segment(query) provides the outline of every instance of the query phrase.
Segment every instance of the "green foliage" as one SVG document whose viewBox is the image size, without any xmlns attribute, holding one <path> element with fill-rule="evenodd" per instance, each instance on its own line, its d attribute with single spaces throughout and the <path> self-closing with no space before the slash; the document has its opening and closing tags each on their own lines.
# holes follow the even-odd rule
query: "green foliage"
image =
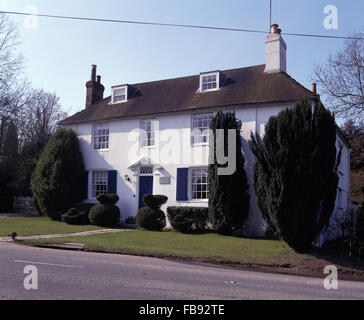
<svg viewBox="0 0 364 320">
<path fill-rule="evenodd" d="M 66 213 L 62 215 L 62 221 L 68 224 L 73 225 L 88 225 L 90 222 L 88 217 L 88 213 L 84 211 L 81 211 L 75 208 L 71 208 L 71 209 L 66 212 Z"/>
<path fill-rule="evenodd" d="M 350 154 L 351 159 L 350 164 L 350 197 L 352 201 L 359 203 L 364 201 L 364 121 L 356 123 L 351 119 L 342 126 L 342 130 L 346 136 L 350 144 L 352 150 Z"/>
<path fill-rule="evenodd" d="M 364 201 L 358 206 L 356 214 L 356 235 L 358 239 L 362 244 L 363 248 L 364 249 Z M 363 257 L 364 255 L 364 250 L 363 251 Z"/>
<path fill-rule="evenodd" d="M 0 212 L 9 212 L 13 211 L 14 196 L 15 196 L 17 190 L 16 179 L 18 167 L 19 159 L 19 154 L 18 131 L 16 125 L 12 121 L 7 124 L 3 141 L 3 146 L 1 147 L 0 168 Z"/>
<path fill-rule="evenodd" d="M 208 207 L 167 207 L 167 213 L 168 219 L 171 225 L 175 230 L 183 233 L 200 232 L 206 230 L 207 226 L 208 218 Z"/>
<path fill-rule="evenodd" d="M 0 212 L 3 213 L 7 213 L 12 212 L 13 208 L 13 205 L 14 191 L 13 187 L 9 181 L 11 178 L 10 174 L 6 171 L 2 169 L 0 169 Z"/>
<path fill-rule="evenodd" d="M 99 203 L 104 204 L 116 204 L 119 200 L 119 196 L 115 194 L 98 194 L 96 198 Z"/>
<path fill-rule="evenodd" d="M 19 149 L 18 130 L 16 125 L 12 121 L 8 124 L 4 140 L 4 142 L 1 154 L 1 167 L 5 169 L 9 175 L 9 179 L 8 183 L 14 191 L 16 188 L 16 178 L 18 169 L 19 161 Z"/>
<path fill-rule="evenodd" d="M 118 223 L 120 219 L 120 211 L 118 207 L 113 204 L 96 204 L 96 205 L 92 207 L 89 213 L 89 219 L 91 223 L 92 224 L 98 226 L 105 227 L 109 227 L 116 226 Z"/>
<path fill-rule="evenodd" d="M 72 206 L 79 211 L 82 211 L 88 214 L 91 209 L 95 204 L 93 203 L 86 203 L 83 202 L 75 204 Z"/>
<path fill-rule="evenodd" d="M 342 233 L 341 237 L 329 242 L 325 243 L 324 248 L 325 250 L 333 253 L 337 256 L 352 257 L 356 257 L 364 259 L 364 202 L 357 207 L 356 211 L 350 210 L 345 214 L 343 219 L 340 225 Z"/>
<path fill-rule="evenodd" d="M 116 226 L 119 222 L 120 218 L 120 212 L 119 208 L 115 205 L 119 200 L 118 195 L 114 194 L 99 194 L 96 199 L 101 203 L 92 207 L 89 213 L 89 219 L 91 224 L 99 226 L 104 227 Z"/>
<path fill-rule="evenodd" d="M 164 212 L 159 208 L 168 201 L 168 197 L 161 195 L 149 195 L 147 194 L 143 196 L 143 201 L 146 206 L 138 210 L 136 218 L 136 223 L 138 228 L 151 231 L 162 231 L 166 224 L 166 217 Z"/>
<path fill-rule="evenodd" d="M 163 229 L 166 225 L 166 218 L 164 213 L 162 210 L 158 210 L 152 209 L 148 207 L 144 207 L 140 209 L 139 208 L 136 218 L 136 223 L 138 227 L 138 228 L 150 231 L 162 231 Z"/>
<path fill-rule="evenodd" d="M 143 197 L 143 201 L 146 206 L 152 209 L 156 209 L 156 210 L 160 209 L 160 207 L 168 201 L 168 197 L 167 197 L 163 195 L 157 195 L 145 194 Z"/>
<path fill-rule="evenodd" d="M 136 218 L 133 216 L 131 216 L 127 218 L 126 217 L 125 224 L 135 225 L 136 223 Z"/>
<path fill-rule="evenodd" d="M 217 164 L 216 152 L 218 151 L 216 147 L 216 139 L 210 139 L 210 163 L 208 171 L 209 201 L 209 217 L 213 227 L 218 233 L 226 235 L 232 234 L 235 231 L 242 229 L 245 221 L 249 213 L 249 204 L 250 196 L 248 192 L 249 187 L 245 170 L 245 160 L 242 153 L 242 146 L 240 133 L 241 129 L 241 122 L 236 119 L 235 113 L 227 113 L 219 112 L 212 120 L 210 128 L 216 138 L 216 129 L 224 129 L 224 155 L 228 156 L 228 129 L 236 130 L 236 171 L 231 175 L 218 175 L 218 169 L 228 166 Z M 212 154 L 215 149 L 217 151 Z"/>
<path fill-rule="evenodd" d="M 302 252 L 308 251 L 316 238 L 329 223 L 335 204 L 338 181 L 337 169 L 341 155 L 341 149 L 337 154 L 336 145 L 336 125 L 334 119 L 321 103 L 316 103 L 313 107 L 310 102 L 304 101 L 292 108 L 281 112 L 276 117 L 271 117 L 265 128 L 265 134 L 263 141 L 258 134 L 251 136 L 250 147 L 256 159 L 254 171 L 254 187 L 258 206 L 265 220 L 271 229 L 297 251 Z"/>
<path fill-rule="evenodd" d="M 31 186 L 34 197 L 39 206 L 41 213 L 49 217 L 54 220 L 61 220 L 61 214 L 70 208 L 73 203 L 79 202 L 82 198 L 84 167 L 82 155 L 79 149 L 79 143 L 75 132 L 70 129 L 61 128 L 52 136 L 41 155 L 31 179 Z"/>
</svg>

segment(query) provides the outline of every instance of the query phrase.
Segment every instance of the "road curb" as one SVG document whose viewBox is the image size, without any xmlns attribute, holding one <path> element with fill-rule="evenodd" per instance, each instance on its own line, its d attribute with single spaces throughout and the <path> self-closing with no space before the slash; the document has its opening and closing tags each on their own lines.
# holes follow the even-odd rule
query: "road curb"
<svg viewBox="0 0 364 320">
<path fill-rule="evenodd" d="M 30 246 L 32 246 L 41 248 L 56 249 L 62 250 L 77 251 L 85 251 L 86 247 L 84 244 L 80 243 L 65 243 L 61 244 L 35 244 Z"/>
</svg>

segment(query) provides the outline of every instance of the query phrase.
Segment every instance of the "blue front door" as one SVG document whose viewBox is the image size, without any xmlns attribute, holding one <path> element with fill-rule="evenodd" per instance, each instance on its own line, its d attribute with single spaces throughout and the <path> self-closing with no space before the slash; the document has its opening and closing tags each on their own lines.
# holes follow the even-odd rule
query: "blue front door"
<svg viewBox="0 0 364 320">
<path fill-rule="evenodd" d="M 139 208 L 141 208 L 145 206 L 143 200 L 143 196 L 146 194 L 153 194 L 153 176 L 141 176 L 140 178 L 139 197 Z"/>
</svg>

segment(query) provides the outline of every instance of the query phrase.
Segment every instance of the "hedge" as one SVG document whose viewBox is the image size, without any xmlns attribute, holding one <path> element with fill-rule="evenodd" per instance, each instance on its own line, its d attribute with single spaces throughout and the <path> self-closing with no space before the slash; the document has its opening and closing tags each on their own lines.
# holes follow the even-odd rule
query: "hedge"
<svg viewBox="0 0 364 320">
<path fill-rule="evenodd" d="M 206 230 L 208 226 L 208 207 L 180 207 L 174 206 L 176 207 L 167 207 L 167 213 L 168 219 L 172 227 L 177 231 L 184 233 L 196 232 L 200 232 Z"/>
</svg>

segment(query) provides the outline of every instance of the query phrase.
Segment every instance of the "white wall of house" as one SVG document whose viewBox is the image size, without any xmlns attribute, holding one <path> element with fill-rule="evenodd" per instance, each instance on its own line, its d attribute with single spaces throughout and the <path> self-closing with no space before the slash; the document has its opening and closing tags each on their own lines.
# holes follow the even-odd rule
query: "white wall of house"
<svg viewBox="0 0 364 320">
<path fill-rule="evenodd" d="M 191 145 L 191 133 L 192 113 L 177 113 L 173 114 L 153 117 L 153 120 L 158 121 L 159 129 L 156 136 L 156 146 L 140 148 L 139 139 L 139 133 L 130 134 L 140 128 L 140 119 L 128 119 L 109 121 L 109 150 L 94 150 L 92 143 L 92 123 L 69 125 L 79 136 L 81 149 L 84 159 L 86 170 L 117 170 L 117 192 L 120 198 L 118 205 L 121 212 L 122 220 L 131 216 L 136 216 L 139 205 L 139 172 L 128 168 L 138 162 L 141 158 L 146 157 L 150 158 L 156 166 L 153 172 L 153 193 L 166 195 L 169 199 L 167 204 L 162 209 L 173 205 L 190 206 L 208 206 L 208 200 L 176 201 L 177 168 L 208 167 L 208 145 Z M 252 236 L 263 236 L 265 232 L 265 224 L 255 202 L 253 187 L 253 178 L 254 158 L 249 148 L 248 142 L 250 138 L 250 132 L 264 135 L 264 126 L 271 116 L 276 115 L 281 111 L 295 104 L 281 104 L 259 105 L 247 107 L 233 107 L 223 111 L 235 111 L 237 116 L 242 122 L 243 153 L 246 160 L 246 169 L 252 197 L 247 227 L 248 234 Z M 343 145 L 343 151 L 342 162 L 340 166 L 340 187 L 343 191 L 346 206 L 346 200 L 349 193 L 349 151 L 339 136 L 337 141 Z M 91 174 L 89 174 L 88 202 L 97 202 L 92 197 Z M 170 178 L 170 184 L 161 184 L 160 178 Z M 166 137 L 172 133 L 177 133 L 176 137 L 166 141 Z M 208 112 L 217 112 L 213 109 Z M 130 177 L 130 182 L 125 178 Z"/>
<path fill-rule="evenodd" d="M 338 152 L 342 147 L 342 152 L 338 168 L 338 172 L 339 180 L 337 193 L 335 205 L 335 208 L 330 219 L 330 223 L 328 229 L 318 238 L 319 245 L 321 245 L 325 242 L 338 238 L 342 235 L 342 228 L 343 218 L 348 215 L 353 213 L 350 210 L 350 154 L 351 150 L 346 146 L 341 136 L 337 135 L 336 148 Z"/>
</svg>

